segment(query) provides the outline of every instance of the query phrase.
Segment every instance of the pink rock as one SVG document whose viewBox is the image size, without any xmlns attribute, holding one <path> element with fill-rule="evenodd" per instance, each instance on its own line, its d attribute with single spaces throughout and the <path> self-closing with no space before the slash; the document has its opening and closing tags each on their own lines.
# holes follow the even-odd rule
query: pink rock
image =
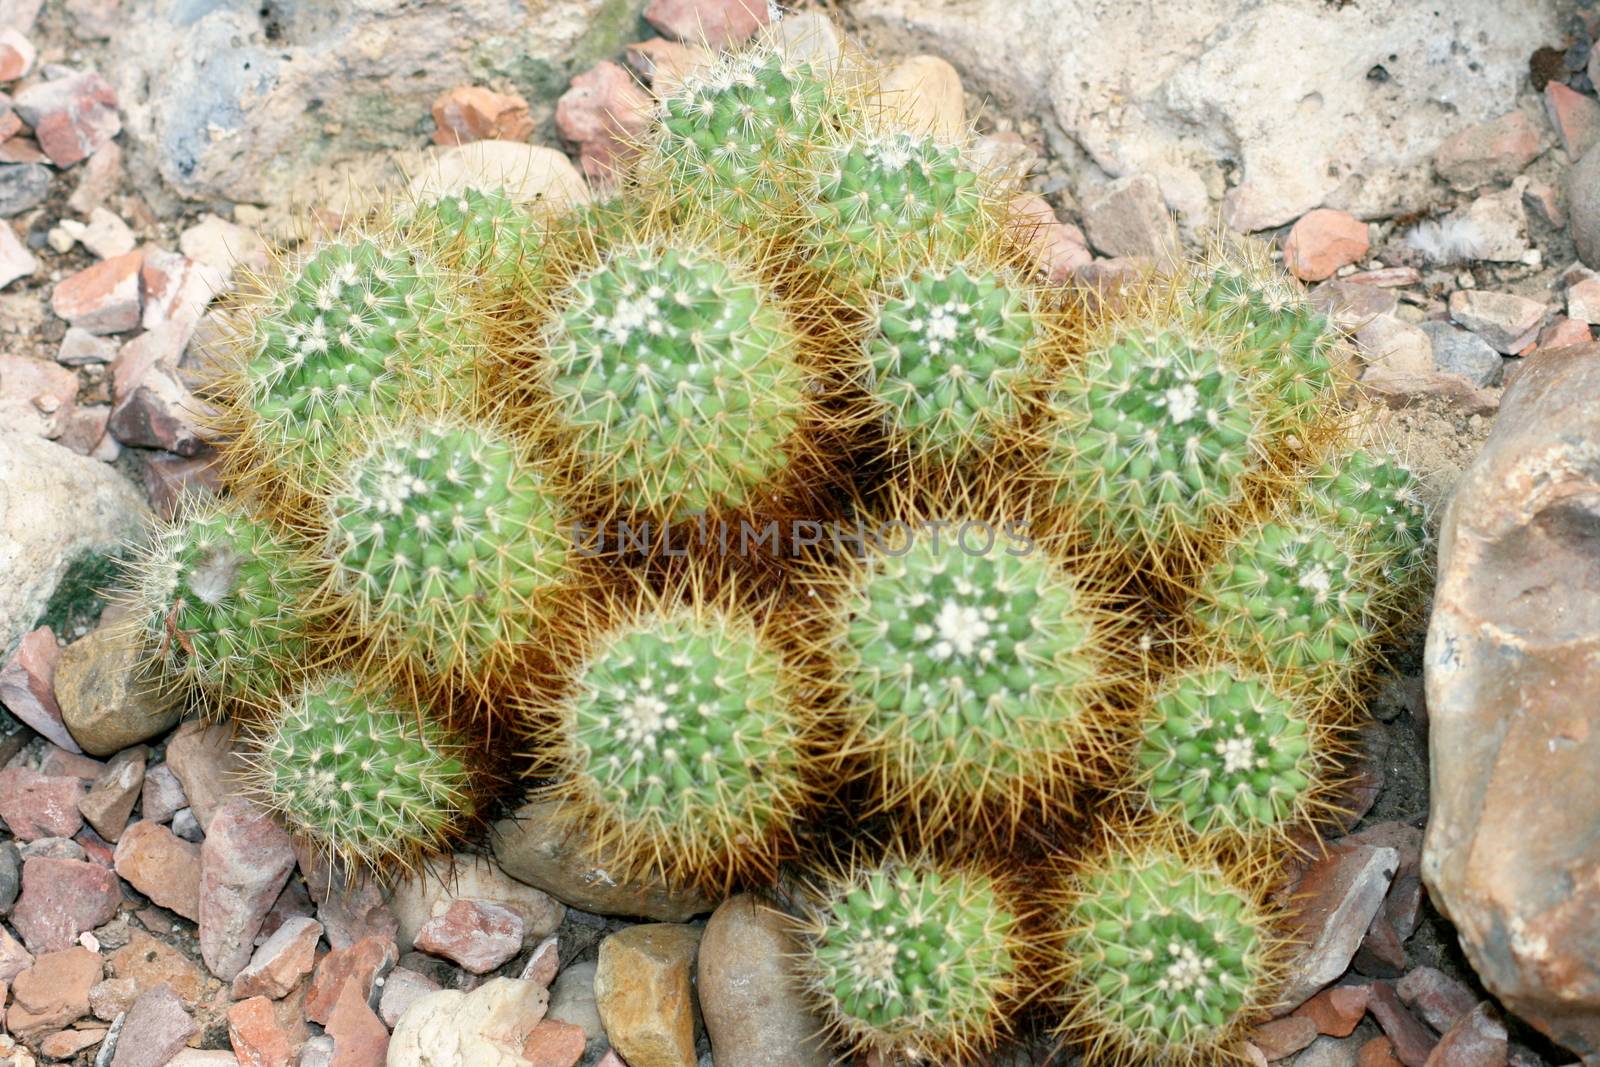
<svg viewBox="0 0 1600 1067">
<path fill-rule="evenodd" d="M 111 411 L 107 429 L 122 444 L 138 447 L 158 448 L 184 456 L 194 456 L 205 447 L 201 425 L 206 417 L 206 410 L 172 373 L 161 367 L 152 367 L 143 377 L 139 385 Z"/>
<path fill-rule="evenodd" d="M 398 958 L 398 949 L 392 939 L 366 938 L 347 948 L 331 952 L 318 963 L 306 1000 L 305 1017 L 315 1022 L 326 1024 L 346 984 L 354 985 L 369 1005 L 377 1001 L 376 982 L 393 968 Z"/>
<path fill-rule="evenodd" d="M 0 289 L 18 279 L 30 276 L 39 268 L 38 260 L 17 235 L 15 230 L 9 222 L 0 222 Z"/>
<path fill-rule="evenodd" d="M 1076 226 L 1060 222 L 1048 202 L 1036 192 L 1017 195 L 1012 205 L 1012 224 L 1021 240 L 1027 245 L 1037 265 L 1052 284 L 1064 284 L 1076 270 L 1090 263 L 1093 259 L 1082 231 Z"/>
<path fill-rule="evenodd" d="M 90 826 L 84 826 L 72 840 L 83 849 L 85 859 L 104 867 L 110 868 L 114 867 L 114 850 L 110 843 L 106 841 Z"/>
<path fill-rule="evenodd" d="M 452 901 L 445 911 L 427 921 L 416 934 L 415 946 L 418 950 L 450 959 L 474 974 L 484 974 L 495 969 L 513 957 L 521 948 L 524 926 L 521 917 L 507 908 L 489 901 L 463 899 Z"/>
<path fill-rule="evenodd" d="M 658 97 L 668 95 L 681 85 L 685 78 L 712 65 L 716 56 L 707 48 L 697 45 L 688 45 L 663 38 L 652 39 L 627 45 L 624 54 L 629 66 L 650 84 Z"/>
<path fill-rule="evenodd" d="M 525 99 L 518 94 L 503 94 L 479 86 L 462 86 L 447 91 L 435 100 L 431 109 L 436 126 L 432 140 L 437 145 L 456 145 L 483 140 L 527 141 L 533 131 L 534 125 Z"/>
<path fill-rule="evenodd" d="M 652 0 L 644 12 L 645 19 L 664 35 L 687 43 L 703 45 L 714 50 L 744 41 L 768 22 L 769 8 L 765 0 Z"/>
<path fill-rule="evenodd" d="M 26 136 L 15 136 L 0 142 L 0 163 L 27 164 L 42 164 L 49 158 L 39 148 L 33 138 Z"/>
<path fill-rule="evenodd" d="M 42 149 L 58 167 L 65 167 L 84 160 L 121 131 L 115 91 L 99 74 L 85 71 L 32 85 L 15 95 L 14 106 L 25 122 L 34 130 Z"/>
<path fill-rule="evenodd" d="M 341 879 L 326 889 L 317 910 L 317 916 L 324 926 L 324 934 L 330 946 L 335 949 L 347 948 L 364 938 L 375 937 L 395 940 L 398 932 L 398 920 L 387 904 L 382 888 L 370 879 L 347 881 Z M 317 870 L 316 860 L 311 860 L 312 869 Z"/>
<path fill-rule="evenodd" d="M 1466 128 L 1446 139 L 1435 153 L 1434 166 L 1440 177 L 1458 189 L 1466 191 L 1512 179 L 1541 153 L 1542 147 L 1539 131 L 1523 112 L 1514 111 L 1498 118 Z"/>
<path fill-rule="evenodd" d="M 573 1067 L 582 1058 L 586 1045 L 586 1034 L 580 1026 L 547 1018 L 539 1021 L 529 1034 L 522 1048 L 522 1055 L 529 1067 Z"/>
<path fill-rule="evenodd" d="M 1318 281 L 1330 277 L 1342 267 L 1357 262 L 1368 253 L 1369 243 L 1366 224 L 1346 212 L 1320 208 L 1308 213 L 1296 222 L 1290 231 L 1284 246 L 1285 265 L 1296 277 L 1308 281 Z"/>
<path fill-rule="evenodd" d="M 118 874 L 137 890 L 158 905 L 167 908 L 192 921 L 200 918 L 201 847 L 177 838 L 165 825 L 146 819 L 135 823 L 125 831 L 115 850 L 114 865 Z"/>
<path fill-rule="evenodd" d="M 1591 277 L 1578 282 L 1567 289 L 1567 307 L 1570 318 L 1584 324 L 1600 324 L 1600 277 Z M 1545 343 L 1541 336 L 1541 344 Z"/>
<path fill-rule="evenodd" d="M 82 1050 L 93 1047 L 102 1041 L 108 1031 L 104 1027 L 91 1029 L 75 1029 L 60 1031 L 45 1038 L 39 1045 L 39 1050 L 46 1058 L 56 1060 L 69 1060 Z"/>
<path fill-rule="evenodd" d="M 13 714 L 53 743 L 70 752 L 81 752 L 62 722 L 60 709 L 53 694 L 53 681 L 60 650 L 52 630 L 46 626 L 26 633 L 0 670 L 0 702 Z"/>
<path fill-rule="evenodd" d="M 191 327 L 199 321 L 211 299 L 224 287 L 225 280 L 223 272 L 182 255 L 148 244 L 142 251 L 141 278 L 144 290 L 142 324 L 147 331 L 166 323 L 181 323 Z"/>
<path fill-rule="evenodd" d="M 384 980 L 378 1011 L 381 1018 L 386 1025 L 392 1028 L 409 1007 L 418 999 L 441 988 L 438 982 L 423 974 L 404 967 L 395 967 Z"/>
<path fill-rule="evenodd" d="M 1443 1036 L 1426 1061 L 1427 1067 L 1505 1067 L 1508 1062 L 1508 1034 L 1493 1007 L 1488 1001 L 1479 1004 Z"/>
<path fill-rule="evenodd" d="M 1357 1056 L 1356 1067 L 1404 1067 L 1395 1054 L 1394 1045 L 1387 1037 L 1380 1035 L 1362 1044 Z"/>
<path fill-rule="evenodd" d="M 33 855 L 24 861 L 21 894 L 12 913 L 12 923 L 30 950 L 36 954 L 63 950 L 74 944 L 81 933 L 104 924 L 114 917 L 122 897 L 120 885 L 115 874 L 105 867 L 90 862 Z"/>
<path fill-rule="evenodd" d="M 229 1041 L 240 1067 L 290 1067 L 290 1038 L 278 1021 L 272 1002 L 267 997 L 255 997 L 231 1004 L 226 1011 Z"/>
<path fill-rule="evenodd" d="M 1398 863 L 1394 878 L 1380 914 L 1402 941 L 1410 937 L 1415 930 L 1421 901 L 1421 854 L 1424 834 L 1420 828 L 1401 821 L 1389 821 L 1375 824 L 1345 838 L 1346 842 L 1392 847 L 1396 850 Z"/>
<path fill-rule="evenodd" d="M 88 756 L 52 744 L 47 746 L 40 764 L 40 773 L 50 776 L 68 776 L 75 777 L 90 783 L 96 780 L 106 767 L 105 763 Z"/>
<path fill-rule="evenodd" d="M 64 419 L 70 417 L 78 390 L 77 374 L 52 362 L 19 355 L 3 354 L 0 358 L 0 419 L 8 428 L 53 439 L 59 437 Z"/>
<path fill-rule="evenodd" d="M 1292 962 L 1282 998 L 1285 1003 L 1298 1003 L 1344 973 L 1383 902 L 1399 859 L 1393 848 L 1340 844 L 1331 845 L 1324 856 L 1310 866 L 1293 889 L 1298 900 L 1291 937 L 1305 946 Z"/>
<path fill-rule="evenodd" d="M 1600 135 L 1600 102 L 1576 91 L 1555 79 L 1546 84 L 1544 95 L 1546 110 L 1570 160 L 1574 162 L 1584 155 Z"/>
<path fill-rule="evenodd" d="M 1525 208 L 1553 227 L 1562 228 L 1566 226 L 1567 218 L 1561 191 L 1559 187 L 1549 182 L 1536 180 L 1528 183 L 1523 192 L 1523 200 Z"/>
<path fill-rule="evenodd" d="M 0 28 L 0 82 L 18 81 L 29 73 L 37 56 L 37 50 L 23 33 L 12 27 Z"/>
<path fill-rule="evenodd" d="M 1294 1015 L 1311 1019 L 1320 1034 L 1335 1037 L 1345 1037 L 1350 1035 L 1366 1013 L 1370 992 L 1367 985 L 1345 985 L 1325 989 L 1295 1009 Z"/>
<path fill-rule="evenodd" d="M 595 1067 L 629 1067 L 614 1050 L 609 1050 L 596 1062 Z"/>
<path fill-rule="evenodd" d="M 70 414 L 62 423 L 61 435 L 55 441 L 79 454 L 109 461 L 114 460 L 121 451 L 115 440 L 106 437 L 106 429 L 111 412 L 110 405 L 93 404 L 73 407 Z"/>
<path fill-rule="evenodd" d="M 112 365 L 112 399 L 119 402 L 130 396 L 152 370 L 163 369 L 176 373 L 185 348 L 193 332 L 193 325 L 184 323 L 167 323 L 138 335 L 122 345 L 117 352 Z"/>
<path fill-rule="evenodd" d="M 6 1030 L 20 1038 L 35 1039 L 70 1024 L 89 1013 L 89 991 L 102 978 L 103 966 L 99 956 L 80 946 L 72 946 L 40 956 L 34 966 L 16 976 L 10 987 L 12 1002 L 6 1014 Z"/>
<path fill-rule="evenodd" d="M 1424 1067 L 1436 1043 L 1434 1035 L 1406 1009 L 1389 982 L 1381 981 L 1372 984 L 1370 991 L 1369 1010 L 1389 1039 L 1393 1042 L 1396 1056 L 1406 1067 Z"/>
<path fill-rule="evenodd" d="M 1449 1031 L 1477 1005 L 1477 998 L 1466 986 L 1435 968 L 1425 966 L 1416 968 L 1395 984 L 1395 990 L 1403 1003 L 1412 1009 L 1430 1026 L 1441 1033 Z"/>
<path fill-rule="evenodd" d="M 270 938 L 284 925 L 292 920 L 313 917 L 314 907 L 303 881 L 292 875 L 269 911 L 257 936 L 258 943 Z"/>
<path fill-rule="evenodd" d="M 225 802 L 215 813 L 201 848 L 201 873 L 198 920 L 201 955 L 213 975 L 228 982 L 249 963 L 254 937 L 294 867 L 294 855 L 288 835 L 268 814 L 241 797 Z M 167 757 L 174 762 L 170 743 Z"/>
<path fill-rule="evenodd" d="M 120 753 L 112 759 L 86 795 L 79 800 L 79 810 L 97 834 L 107 842 L 115 842 L 122 835 L 142 787 L 148 750 L 145 745 L 137 745 Z"/>
<path fill-rule="evenodd" d="M 35 961 L 34 956 L 2 926 L 0 926 L 0 983 L 7 983 L 13 980 L 15 976 L 33 965 Z"/>
<path fill-rule="evenodd" d="M 1250 1034 L 1250 1040 L 1262 1053 L 1268 1062 L 1286 1058 L 1310 1045 L 1319 1035 L 1318 1026 L 1310 1019 L 1296 1014 L 1258 1025 Z"/>
<path fill-rule="evenodd" d="M 1479 336 L 1499 353 L 1516 355 L 1535 341 L 1547 307 L 1540 301 L 1516 295 L 1479 290 L 1458 290 L 1449 298 L 1449 312 L 1453 320 Z"/>
<path fill-rule="evenodd" d="M 138 983 L 134 978 L 119 977 L 104 980 L 98 983 L 89 991 L 89 1002 L 91 1011 L 95 1017 L 107 1022 L 111 1022 L 130 1007 L 141 991 Z"/>
<path fill-rule="evenodd" d="M 187 1007 L 194 1009 L 201 1005 L 209 991 L 207 977 L 202 969 L 187 956 L 166 943 L 141 930 L 131 930 L 127 944 L 109 955 L 110 970 L 120 978 L 131 978 L 136 988 L 134 997 L 159 986 L 169 987 Z"/>
<path fill-rule="evenodd" d="M 1589 323 L 1564 316 L 1557 316 L 1540 331 L 1537 344 L 1539 349 L 1552 349 L 1570 345 L 1587 343 L 1594 339 Z"/>
<path fill-rule="evenodd" d="M 1382 288 L 1402 288 L 1420 284 L 1422 280 L 1421 272 L 1415 267 L 1387 267 L 1352 273 L 1343 277 L 1341 281 L 1352 284 L 1376 286 Z"/>
<path fill-rule="evenodd" d="M 189 805 L 180 781 L 165 762 L 147 769 L 143 783 L 140 809 L 143 820 L 162 823 L 167 821 L 180 809 Z"/>
<path fill-rule="evenodd" d="M 221 491 L 222 483 L 218 454 L 207 446 L 190 457 L 164 453 L 153 453 L 145 458 L 145 478 L 148 500 L 153 511 L 162 518 L 170 519 L 175 516 L 180 500 L 186 495 L 201 497 L 213 496 Z"/>
<path fill-rule="evenodd" d="M 191 720 L 181 724 L 168 743 L 167 762 L 183 786 L 192 810 L 202 829 L 209 831 L 210 823 L 225 801 L 237 794 L 237 776 L 245 767 L 233 744 L 232 736 L 226 726 Z"/>
<path fill-rule="evenodd" d="M 558 939 L 554 934 L 543 940 L 533 949 L 520 975 L 521 980 L 530 981 L 548 988 L 557 975 L 560 965 Z"/>
<path fill-rule="evenodd" d="M 315 963 L 316 949 L 322 933 L 321 924 L 308 917 L 295 917 L 286 921 L 255 952 L 249 964 L 232 981 L 232 994 L 236 1000 L 265 995 L 270 999 L 280 999 L 295 989 L 306 975 L 310 974 Z"/>
<path fill-rule="evenodd" d="M 71 837 L 83 825 L 78 803 L 85 794 L 84 783 L 79 778 L 47 776 L 23 767 L 0 769 L 0 816 L 17 839 L 24 842 L 51 837 Z"/>
<path fill-rule="evenodd" d="M 334 1038 L 334 1051 L 330 1067 L 384 1067 L 390 1035 L 355 982 L 346 982 L 327 1020 L 327 1033 Z"/>
<path fill-rule="evenodd" d="M 143 258 L 138 251 L 100 262 L 68 276 L 56 285 L 51 296 L 51 306 L 56 315 L 91 333 L 103 335 L 135 329 L 140 323 L 140 269 Z"/>
<path fill-rule="evenodd" d="M 557 101 L 556 123 L 560 136 L 579 147 L 581 169 L 588 178 L 603 184 L 614 183 L 632 149 L 649 127 L 652 105 L 650 97 L 621 66 L 609 61 L 602 61 L 589 71 L 573 79 L 571 86 Z"/>
<path fill-rule="evenodd" d="M 110 1067 L 164 1067 L 198 1030 L 179 997 L 169 986 L 160 985 L 143 992 L 128 1010 Z"/>
</svg>

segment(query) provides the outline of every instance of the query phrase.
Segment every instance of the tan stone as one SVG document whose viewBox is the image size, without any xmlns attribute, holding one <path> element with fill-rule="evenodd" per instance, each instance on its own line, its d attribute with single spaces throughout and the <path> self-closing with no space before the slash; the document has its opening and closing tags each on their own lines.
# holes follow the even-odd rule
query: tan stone
<svg viewBox="0 0 1600 1067">
<path fill-rule="evenodd" d="M 1600 543 L 1594 533 L 1600 498 L 1600 345 L 1588 344 L 1540 352 L 1507 389 L 1490 439 L 1462 479 L 1441 523 L 1437 588 L 1425 655 L 1433 790 L 1422 868 L 1431 900 L 1455 923 L 1465 952 L 1484 983 L 1507 1007 L 1586 1059 L 1600 1057 L 1600 841 L 1593 831 L 1600 814 L 1600 736 L 1587 695 L 1600 691 Z"/>
<path fill-rule="evenodd" d="M 613 1047 L 631 1067 L 695 1067 L 695 1038 L 699 1020 L 691 981 L 702 931 L 698 928 L 677 924 L 648 924 L 630 927 L 607 937 L 600 945 L 595 981 L 596 1002 L 604 1028 Z"/>
<path fill-rule="evenodd" d="M 181 715 L 181 693 L 175 689 L 164 689 L 139 675 L 140 650 L 132 631 L 102 626 L 64 648 L 56 672 L 55 692 L 65 726 L 86 753 L 106 757 L 168 730 Z"/>
<path fill-rule="evenodd" d="M 950 63 L 936 55 L 917 55 L 900 62 L 883 77 L 880 90 L 891 123 L 910 132 L 930 135 L 937 140 L 948 142 L 962 138 L 966 131 L 965 102 L 960 76 Z"/>
</svg>

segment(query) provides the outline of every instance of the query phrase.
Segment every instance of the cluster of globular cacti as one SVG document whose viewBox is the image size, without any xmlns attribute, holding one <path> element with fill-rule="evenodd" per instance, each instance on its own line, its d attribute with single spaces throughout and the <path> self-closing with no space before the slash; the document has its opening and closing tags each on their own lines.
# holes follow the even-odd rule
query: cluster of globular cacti
<svg viewBox="0 0 1600 1067">
<path fill-rule="evenodd" d="M 837 1039 L 890 1063 L 982 1061 L 1009 1035 L 1045 1027 L 1105 1062 L 1200 1062 L 1237 1052 L 1241 1033 L 1271 1002 L 1284 959 L 1273 889 L 1288 855 L 1339 810 L 1361 695 L 1426 573 L 1427 527 L 1416 481 L 1349 412 L 1343 340 L 1257 247 L 1235 243 L 1107 294 L 1046 281 L 1009 181 L 978 166 L 971 144 L 898 129 L 867 61 L 798 60 L 764 41 L 672 87 L 609 200 L 522 204 L 502 188 L 463 188 L 419 202 L 387 202 L 284 256 L 237 305 L 239 349 L 211 387 L 226 496 L 190 505 L 131 556 L 128 616 L 153 674 L 193 688 L 203 708 L 244 728 L 253 792 L 337 866 L 388 874 L 455 847 L 497 803 L 530 788 L 546 793 L 616 875 L 704 889 L 781 885 L 802 946 L 794 967 Z"/>
</svg>

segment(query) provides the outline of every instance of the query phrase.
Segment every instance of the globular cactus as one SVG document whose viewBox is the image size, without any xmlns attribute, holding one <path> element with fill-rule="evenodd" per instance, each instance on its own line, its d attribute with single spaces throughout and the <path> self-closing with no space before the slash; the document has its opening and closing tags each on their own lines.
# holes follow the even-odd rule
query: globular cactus
<svg viewBox="0 0 1600 1067">
<path fill-rule="evenodd" d="M 812 264 L 828 286 L 873 288 L 892 284 L 907 272 L 924 264 L 954 261 L 979 247 L 994 225 L 995 211 L 982 177 L 960 148 L 942 145 L 929 136 L 893 132 L 861 135 L 821 154 L 807 206 L 809 221 L 804 233 Z"/>
<path fill-rule="evenodd" d="M 393 694 L 364 685 L 348 674 L 328 674 L 309 681 L 283 699 L 273 721 L 257 733 L 247 755 L 246 790 L 279 815 L 289 830 L 347 873 L 369 872 L 388 879 L 428 855 L 447 851 L 476 818 L 475 782 L 462 746 L 415 707 L 398 703 Z"/>
<path fill-rule="evenodd" d="M 1231 545 L 1203 577 L 1193 611 L 1204 641 L 1219 640 L 1230 654 L 1260 664 L 1280 678 L 1334 684 L 1351 679 L 1361 668 L 1375 636 L 1371 607 L 1373 584 L 1348 550 L 1348 542 L 1338 529 L 1312 521 L 1272 522 L 1249 529 Z"/>
<path fill-rule="evenodd" d="M 325 572 L 311 551 L 288 530 L 253 516 L 237 499 L 202 501 L 187 499 L 175 520 L 155 527 L 129 560 L 124 599 L 129 607 L 129 619 L 158 676 L 170 682 L 196 686 L 208 696 L 230 702 L 260 703 L 270 699 L 309 656 L 308 629 L 317 612 L 316 594 Z"/>
<path fill-rule="evenodd" d="M 825 887 L 803 925 L 800 976 L 809 998 L 840 1041 L 889 1063 L 971 1064 L 1008 1031 L 1010 1017 L 1025 998 L 1026 955 L 1019 912 L 992 878 L 977 872 L 924 860 L 891 857 Z"/>
<path fill-rule="evenodd" d="M 906 540 L 892 533 L 868 549 L 835 595 L 838 658 L 854 752 L 866 758 L 861 772 L 874 782 L 881 803 L 930 828 L 958 825 L 1008 838 L 1023 815 L 1048 799 L 1070 808 L 1070 785 L 1096 777 L 1094 760 L 1115 715 L 1100 703 L 1107 684 L 1107 622 L 1077 579 L 1014 522 L 966 517 L 908 525 Z"/>
<path fill-rule="evenodd" d="M 618 866 L 678 883 L 695 883 L 719 890 L 738 877 L 770 877 L 811 790 L 803 775 L 807 748 L 807 684 L 763 624 L 725 599 L 690 603 L 682 598 L 646 596 L 592 642 L 571 672 L 569 691 L 542 726 L 535 722 L 535 749 L 555 756 L 563 782 L 557 789 L 571 814 L 587 823 L 598 854 Z"/>
<path fill-rule="evenodd" d="M 1259 466 L 1265 440 L 1253 396 L 1210 339 L 1150 322 L 1118 326 L 1105 342 L 1095 346 L 1066 377 L 1053 400 L 1043 431 L 1046 443 L 1042 476 L 1053 504 L 1093 530 L 1138 553 L 1167 550 L 1187 542 L 1245 499 L 1247 477 Z"/>
<path fill-rule="evenodd" d="M 543 235 L 534 217 L 511 199 L 503 189 L 482 190 L 469 187 L 420 205 L 410 219 L 410 227 L 419 239 L 433 249 L 440 260 L 477 285 L 506 286 L 516 281 L 521 273 L 531 271 L 542 265 Z"/>
<path fill-rule="evenodd" d="M 1426 568 L 1429 543 L 1427 516 L 1416 477 L 1395 459 L 1359 449 L 1339 455 L 1323 464 L 1308 478 L 1303 491 L 1303 504 L 1312 515 L 1346 532 L 1361 562 L 1374 566 L 1390 586 L 1408 589 Z"/>
<path fill-rule="evenodd" d="M 712 213 L 736 225 L 756 226 L 768 221 L 773 213 L 790 209 L 803 188 L 811 158 L 819 147 L 837 138 L 849 106 L 841 82 L 803 61 L 791 60 L 774 48 L 754 48 L 725 55 L 709 70 L 691 75 L 661 101 L 659 123 L 645 160 L 645 170 L 662 183 L 672 199 Z"/>
<path fill-rule="evenodd" d="M 570 578 L 576 552 L 562 507 L 542 476 L 513 442 L 485 427 L 443 421 L 413 422 L 379 432 L 365 453 L 352 462 L 327 497 L 327 554 L 332 561 L 334 588 L 364 632 L 378 638 L 384 652 L 420 665 L 427 673 L 489 674 L 516 645 L 535 640 L 555 612 L 554 593 Z"/>
<path fill-rule="evenodd" d="M 407 251 L 389 249 L 376 238 L 324 243 L 247 307 L 249 334 L 242 367 L 227 389 L 234 407 L 225 429 L 241 438 L 241 446 L 229 450 L 238 479 L 288 495 L 320 488 L 361 443 L 361 429 L 374 419 L 395 416 L 414 405 L 465 400 L 470 394 L 476 338 L 466 303 L 451 278 L 431 260 Z"/>
<path fill-rule="evenodd" d="M 1230 665 L 1183 672 L 1169 679 L 1149 703 L 1135 757 L 1135 781 L 1155 812 L 1181 822 L 1200 835 L 1223 834 L 1258 840 L 1306 818 L 1320 789 L 1327 787 L 1334 744 L 1316 724 L 1304 702 L 1263 676 Z"/>
<path fill-rule="evenodd" d="M 1069 882 L 1059 914 L 1057 973 L 1062 1013 L 1058 1031 L 1085 1049 L 1085 1063 L 1203 1065 L 1241 1058 L 1244 1032 L 1272 1002 L 1280 982 L 1280 943 L 1269 928 L 1269 913 L 1241 883 L 1201 852 L 1190 856 L 1159 846 L 1136 845 L 1125 851 L 1116 847 L 1086 863 Z"/>
<path fill-rule="evenodd" d="M 795 328 L 774 293 L 752 270 L 708 250 L 671 246 L 618 246 L 560 296 L 547 336 L 547 354 L 538 367 L 553 421 L 573 449 L 579 477 L 596 483 L 614 502 L 673 522 L 692 512 L 722 512 L 747 507 L 774 489 L 805 444 L 800 438 L 810 409 L 811 376 L 803 362 Z"/>
<path fill-rule="evenodd" d="M 947 461 L 965 460 L 992 444 L 998 431 L 1018 418 L 1023 399 L 1042 375 L 1035 354 L 1046 332 L 1031 291 L 1004 272 L 959 264 L 947 270 L 927 267 L 912 274 L 895 293 L 879 302 L 868 347 L 871 394 L 884 411 L 887 433 L 916 459 L 926 457 Z"/>
</svg>

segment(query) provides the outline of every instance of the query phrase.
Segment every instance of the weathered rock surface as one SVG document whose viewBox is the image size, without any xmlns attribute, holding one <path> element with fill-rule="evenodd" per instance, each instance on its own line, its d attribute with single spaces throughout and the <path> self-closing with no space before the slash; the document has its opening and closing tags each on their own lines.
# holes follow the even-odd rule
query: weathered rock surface
<svg viewBox="0 0 1600 1067">
<path fill-rule="evenodd" d="M 292 195 L 305 199 L 305 181 L 315 168 L 350 160 L 373 151 L 415 145 L 417 120 L 437 96 L 455 86 L 505 78 L 527 96 L 535 123 L 548 117 L 551 103 L 572 73 L 619 48 L 635 29 L 634 9 L 594 0 L 459 0 L 447 5 L 416 5 L 403 0 L 374 0 L 352 5 L 295 0 L 271 4 L 172 4 L 157 0 L 139 0 L 118 10 L 120 31 L 112 41 L 111 76 L 121 90 L 134 173 L 155 171 L 182 196 L 271 203 Z"/>
<path fill-rule="evenodd" d="M 91 551 L 110 551 L 141 528 L 149 513 L 136 488 L 105 464 L 36 436 L 0 429 L 0 559 L 6 562 L 0 569 L 0 650 L 8 649 L 32 626 L 69 567 L 79 557 Z"/>
<path fill-rule="evenodd" d="M 612 866 L 591 857 L 582 838 L 555 816 L 556 802 L 541 801 L 525 804 L 511 817 L 493 825 L 492 848 L 500 867 L 512 877 L 540 889 L 568 905 L 592 913 L 678 922 L 710 911 L 716 902 L 690 890 L 675 890 L 657 881 L 617 881 L 607 872 Z"/>
<path fill-rule="evenodd" d="M 809 1008 L 795 982 L 788 958 L 798 950 L 786 920 L 751 896 L 738 894 L 720 905 L 707 923 L 700 944 L 697 968 L 699 1001 L 718 1067 L 827 1067 L 829 1057 L 825 1044 L 818 1040 L 824 1024 Z"/>
<path fill-rule="evenodd" d="M 425 995 L 411 1004 L 394 1028 L 388 1054 L 388 1067 L 526 1067 L 528 1061 L 522 1056 L 522 1048 L 545 1015 L 549 993 L 536 983 L 496 977 L 468 994 L 453 990 L 443 990 Z"/>
<path fill-rule="evenodd" d="M 600 1017 L 613 1048 L 633 1067 L 695 1067 L 695 1038 L 699 1021 L 692 983 L 701 930 L 683 924 L 647 924 L 629 927 L 607 937 L 600 945 L 594 988 Z"/>
<path fill-rule="evenodd" d="M 101 626 L 62 650 L 56 677 L 56 695 L 65 725 L 84 752 L 106 757 L 171 729 L 181 714 L 181 691 L 159 685 L 140 671 L 143 653 L 133 632 L 113 626 Z"/>
<path fill-rule="evenodd" d="M 1488 988 L 1515 1012 L 1584 1057 L 1600 1057 L 1600 800 L 1600 739 L 1591 702 L 1576 696 L 1600 691 L 1600 406 L 1600 345 L 1590 344 L 1545 351 L 1526 365 L 1506 394 L 1492 434 L 1444 513 L 1439 546 L 1439 580 L 1426 646 L 1426 691 L 1430 719 L 1431 813 L 1421 869 L 1432 899 L 1455 924 L 1468 957 Z"/>
<path fill-rule="evenodd" d="M 956 65 L 968 90 L 1040 112 L 1112 178 L 1146 172 L 1157 179 L 1167 204 L 1191 227 L 1203 229 L 1224 186 L 1223 161 L 1240 160 L 1243 178 L 1226 195 L 1226 217 L 1236 229 L 1254 231 L 1285 223 L 1325 205 L 1371 219 L 1420 200 L 1431 177 L 1429 160 L 1445 134 L 1503 114 L 1527 76 L 1527 55 L 1558 33 L 1555 0 L 1531 0 L 1511 13 L 1502 0 L 1462 0 L 1447 7 L 1388 0 L 1326 8 L 1279 0 L 1205 0 L 1187 5 L 1108 4 L 1093 0 L 866 0 L 850 8 L 872 44 L 937 52 Z M 1460 54 L 1420 46 L 1396 49 L 1395 42 L 1455 41 Z M 1262 62 L 1263 56 L 1294 56 L 1293 63 Z M 1470 86 L 1459 77 L 1464 64 L 1475 71 Z"/>
<path fill-rule="evenodd" d="M 452 862 L 432 861 L 420 873 L 396 883 L 388 904 L 398 921 L 397 941 L 402 952 L 410 950 L 423 927 L 432 919 L 446 913 L 454 902 L 460 900 L 486 901 L 506 908 L 521 918 L 523 943 L 535 942 L 555 931 L 565 914 L 564 906 L 544 892 L 508 877 L 487 858 L 462 854 L 454 857 Z"/>
</svg>

